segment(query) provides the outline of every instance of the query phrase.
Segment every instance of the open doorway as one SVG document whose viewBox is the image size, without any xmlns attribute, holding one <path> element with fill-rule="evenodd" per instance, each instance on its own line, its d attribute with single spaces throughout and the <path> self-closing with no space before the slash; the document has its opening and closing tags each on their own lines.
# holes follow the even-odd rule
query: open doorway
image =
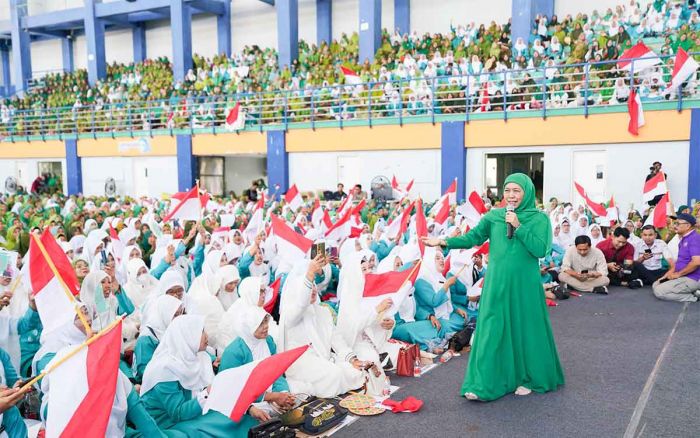
<svg viewBox="0 0 700 438">
<path fill-rule="evenodd" d="M 508 175 L 519 172 L 529 175 L 533 181 L 535 186 L 537 198 L 541 200 L 543 192 L 544 170 L 544 153 L 525 153 L 519 154 L 506 153 L 502 154 L 486 154 L 485 186 L 493 194 L 500 198 L 503 184 Z"/>
</svg>

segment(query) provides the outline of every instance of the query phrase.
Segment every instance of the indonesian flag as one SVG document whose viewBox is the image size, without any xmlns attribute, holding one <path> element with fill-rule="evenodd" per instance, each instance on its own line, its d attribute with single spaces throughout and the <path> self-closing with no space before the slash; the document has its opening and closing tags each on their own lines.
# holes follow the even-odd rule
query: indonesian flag
<svg viewBox="0 0 700 438">
<path fill-rule="evenodd" d="M 239 102 L 237 102 L 234 107 L 228 109 L 226 117 L 225 124 L 226 129 L 231 131 L 238 130 L 242 129 L 245 124 L 245 113 L 241 111 L 241 106 Z"/>
<path fill-rule="evenodd" d="M 88 345 L 66 347 L 58 352 L 48 365 L 50 392 L 48 404 L 45 434 L 46 438 L 61 437 L 88 437 L 109 436 L 107 429 L 114 402 L 117 385 L 122 337 L 122 323 L 120 319 L 116 324 L 98 337 Z M 73 352 L 75 348 L 81 349 L 61 364 L 57 362 Z"/>
<path fill-rule="evenodd" d="M 655 176 L 646 181 L 644 186 L 643 193 L 643 201 L 647 203 L 647 204 L 657 196 L 665 194 L 669 191 L 666 183 L 665 176 L 663 172 L 658 172 Z"/>
<path fill-rule="evenodd" d="M 413 208 L 413 203 L 410 203 L 402 212 L 401 216 L 394 218 L 386 227 L 385 232 L 388 238 L 392 240 L 398 238 L 396 237 L 401 236 L 406 232 Z"/>
<path fill-rule="evenodd" d="M 440 199 L 435 204 L 430 211 L 430 214 L 434 215 L 434 221 L 438 224 L 443 225 L 449 216 L 451 204 L 452 205 L 456 203 L 456 184 L 457 180 L 455 179 Z"/>
<path fill-rule="evenodd" d="M 630 119 L 628 126 L 628 130 L 631 134 L 635 136 L 639 134 L 639 128 L 645 125 L 645 122 L 642 104 L 640 99 L 636 91 L 632 88 L 628 101 L 628 111 Z"/>
<path fill-rule="evenodd" d="M 443 269 L 442 273 L 445 278 L 450 271 L 452 262 L 452 251 L 450 251 L 445 259 L 444 269 Z"/>
<path fill-rule="evenodd" d="M 350 219 L 351 219 L 353 210 L 349 209 L 350 210 L 346 210 L 345 214 L 336 221 L 325 233 L 326 239 L 331 240 L 340 241 L 350 236 L 351 230 L 352 225 Z"/>
<path fill-rule="evenodd" d="M 385 312 L 390 315 L 395 313 L 403 301 L 408 295 L 416 280 L 419 273 L 418 264 L 411 269 L 407 269 L 403 271 L 392 271 L 380 274 L 375 274 L 371 273 L 366 275 L 362 298 L 362 302 L 363 306 L 375 308 L 384 299 L 391 298 L 393 302 L 392 307 Z"/>
<path fill-rule="evenodd" d="M 204 407 L 203 413 L 213 410 L 221 413 L 235 422 L 239 422 L 249 408 L 274 382 L 278 378 L 310 347 L 306 345 L 237 367 L 224 370 L 215 376 L 211 386 L 211 390 Z"/>
<path fill-rule="evenodd" d="M 481 112 L 485 112 L 489 110 L 490 108 L 490 98 L 488 90 L 488 81 L 485 81 L 483 87 L 483 92 L 480 98 L 479 99 L 479 109 L 477 109 Z"/>
<path fill-rule="evenodd" d="M 402 198 L 410 196 L 410 192 L 414 184 L 414 178 L 406 185 L 405 189 L 401 189 L 401 188 L 394 174 L 392 178 L 392 193 L 394 198 Z"/>
<path fill-rule="evenodd" d="M 619 58 L 617 64 L 618 69 L 625 70 L 629 70 L 633 67 L 635 72 L 639 72 L 651 67 L 661 62 L 658 56 L 641 41 L 634 46 L 624 52 Z"/>
<path fill-rule="evenodd" d="M 111 245 L 113 253 L 116 259 L 117 263 L 120 263 L 122 258 L 125 247 L 124 243 L 120 240 L 117 232 L 112 225 L 111 221 L 109 224 L 109 234 L 111 241 Z"/>
<path fill-rule="evenodd" d="M 284 197 L 285 202 L 291 209 L 294 213 L 301 206 L 302 202 L 302 198 L 300 193 L 297 188 L 296 184 L 293 184 L 286 193 Z"/>
<path fill-rule="evenodd" d="M 672 79 L 670 87 L 674 89 L 677 89 L 696 72 L 699 66 L 698 64 L 683 48 L 679 47 L 674 63 L 674 68 L 672 74 Z"/>
<path fill-rule="evenodd" d="M 279 296 L 279 293 L 281 282 L 282 277 L 280 276 L 269 286 L 272 292 L 271 299 L 267 300 L 263 307 L 266 312 L 271 314 L 274 308 L 276 303 Z"/>
<path fill-rule="evenodd" d="M 264 202 L 265 204 L 264 194 L 261 195 L 257 202 L 256 201 L 255 209 L 243 233 L 248 242 L 252 242 L 263 227 L 264 225 Z"/>
<path fill-rule="evenodd" d="M 668 212 L 670 204 L 669 199 L 669 195 L 667 192 L 660 200 L 656 205 L 651 214 L 647 218 L 644 225 L 650 224 L 657 228 L 663 228 L 667 226 L 667 222 Z"/>
<path fill-rule="evenodd" d="M 320 204 L 320 200 L 317 198 L 314 203 L 311 219 L 311 222 L 314 227 L 319 229 L 323 226 L 324 220 L 324 211 Z"/>
<path fill-rule="evenodd" d="M 362 81 L 359 75 L 354 71 L 350 69 L 343 66 L 339 67 L 345 78 L 345 83 L 347 84 L 356 85 L 361 83 Z"/>
<path fill-rule="evenodd" d="M 166 127 L 169 128 L 173 128 L 174 126 L 174 112 L 170 112 L 167 118 Z"/>
<path fill-rule="evenodd" d="M 470 297 L 475 297 L 480 296 L 482 291 L 484 282 L 484 278 L 480 278 L 475 284 L 468 288 L 467 292 L 467 296 Z"/>
<path fill-rule="evenodd" d="M 277 249 L 280 257 L 290 260 L 294 260 L 303 259 L 309 251 L 314 242 L 290 228 L 281 218 L 273 214 L 271 216 L 272 232 L 275 236 L 277 240 Z"/>
<path fill-rule="evenodd" d="M 488 255 L 490 249 L 490 245 L 489 241 L 487 241 L 477 248 L 477 249 L 474 253 L 474 255 Z"/>
<path fill-rule="evenodd" d="M 605 207 L 601 204 L 595 202 L 590 199 L 587 195 L 583 187 L 574 181 L 575 187 L 580 196 L 584 199 L 587 205 L 590 209 L 595 215 L 604 217 L 607 216 L 607 211 Z"/>
<path fill-rule="evenodd" d="M 427 237 L 428 233 L 427 224 L 423 208 L 422 202 L 420 199 L 416 201 L 416 229 L 417 241 L 419 248 L 421 256 L 424 256 L 425 246 L 421 239 L 423 237 Z"/>
<path fill-rule="evenodd" d="M 172 196 L 174 204 L 171 207 L 170 211 L 167 216 L 163 218 L 163 222 L 167 222 L 174 219 L 185 220 L 199 220 L 202 215 L 202 209 L 206 206 L 210 199 L 209 195 L 205 193 L 201 194 L 198 193 L 198 187 L 196 186 L 187 192 L 180 192 L 176 193 Z"/>
<path fill-rule="evenodd" d="M 611 225 L 614 223 L 619 221 L 619 213 L 618 209 L 615 204 L 614 199 L 612 196 L 606 210 L 607 214 L 606 215 L 606 219 Z"/>
<path fill-rule="evenodd" d="M 78 295 L 80 286 L 71 263 L 48 229 L 38 239 L 35 235 L 31 236 L 29 249 L 27 273 L 30 287 L 36 301 L 37 309 L 43 328 L 43 333 L 49 333 L 55 329 L 73 321 L 76 315 L 73 297 Z M 55 277 L 49 263 L 54 265 L 61 278 Z M 61 279 L 72 296 L 70 298 L 61 283 Z M 43 246 L 44 253 L 39 243 Z"/>
<path fill-rule="evenodd" d="M 327 210 L 324 210 L 323 213 L 322 227 L 326 230 L 328 230 L 333 226 L 333 222 L 331 221 L 330 216 Z"/>
<path fill-rule="evenodd" d="M 483 200 L 476 191 L 472 191 L 465 203 L 457 207 L 457 212 L 465 218 L 468 225 L 473 228 L 479 222 L 481 218 L 487 211 Z"/>
</svg>

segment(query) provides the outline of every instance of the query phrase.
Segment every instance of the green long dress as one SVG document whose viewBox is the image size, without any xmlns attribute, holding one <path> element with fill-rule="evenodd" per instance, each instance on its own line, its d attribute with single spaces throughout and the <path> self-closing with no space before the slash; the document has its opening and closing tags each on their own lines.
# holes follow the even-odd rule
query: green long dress
<svg viewBox="0 0 700 438">
<path fill-rule="evenodd" d="M 481 297 L 478 320 L 465 377 L 460 394 L 473 393 L 482 401 L 494 400 L 523 386 L 539 393 L 555 390 L 565 382 L 551 328 L 540 277 L 538 260 L 545 255 L 551 244 L 552 235 L 549 217 L 535 208 L 535 187 L 528 176 L 517 173 L 509 176 L 503 185 L 514 182 L 524 189 L 524 199 L 515 211 L 521 224 L 516 230 L 512 239 L 506 238 L 505 208 L 493 209 L 483 217 L 477 226 L 464 236 L 447 239 L 449 249 L 471 248 L 490 239 L 489 266 Z"/>
</svg>

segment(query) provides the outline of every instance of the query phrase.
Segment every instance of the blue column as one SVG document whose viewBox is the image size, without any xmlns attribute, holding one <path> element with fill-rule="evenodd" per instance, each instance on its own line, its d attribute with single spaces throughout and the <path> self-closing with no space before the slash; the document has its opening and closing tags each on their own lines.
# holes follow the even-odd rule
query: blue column
<svg viewBox="0 0 700 438">
<path fill-rule="evenodd" d="M 688 174 L 688 205 L 692 205 L 689 201 L 696 200 L 700 200 L 700 109 L 696 108 L 691 110 L 691 121 L 689 147 Z"/>
<path fill-rule="evenodd" d="M 332 4 L 331 0 L 316 0 L 317 42 L 319 46 L 324 41 L 328 44 L 330 44 L 332 40 Z"/>
<path fill-rule="evenodd" d="M 17 0 L 10 0 L 10 13 L 11 29 L 13 72 L 12 76 L 16 92 L 22 92 L 26 87 L 27 82 L 32 76 L 30 49 L 30 37 L 28 31 L 22 27 L 21 23 L 23 18 L 27 15 L 27 5 L 25 1 Z"/>
<path fill-rule="evenodd" d="M 3 90 L 5 96 L 9 96 L 11 93 L 11 76 L 10 72 L 9 49 L 8 47 L 3 47 L 0 51 L 0 56 L 2 64 Z"/>
<path fill-rule="evenodd" d="M 67 174 L 67 195 L 76 195 L 82 193 L 82 168 L 81 157 L 78 156 L 77 143 L 77 139 L 66 139 L 65 144 L 66 174 Z"/>
<path fill-rule="evenodd" d="M 374 58 L 376 52 L 381 44 L 381 10 L 382 0 L 360 0 L 359 7 L 360 7 L 359 16 L 359 63 L 363 64 L 368 58 L 371 62 Z"/>
<path fill-rule="evenodd" d="M 291 66 L 292 62 L 298 58 L 298 0 L 276 0 L 275 4 L 277 13 L 278 47 L 278 63 L 281 69 L 285 66 Z"/>
<path fill-rule="evenodd" d="M 182 0 L 170 0 L 172 44 L 173 57 L 173 74 L 175 82 L 183 80 L 187 72 L 192 66 L 192 45 L 191 22 L 191 11 L 189 5 Z"/>
<path fill-rule="evenodd" d="M 465 147 L 465 122 L 443 122 L 441 125 L 441 183 L 442 193 L 446 190 L 456 177 L 457 179 L 457 200 L 461 200 L 465 199 L 466 174 L 466 164 L 467 150 Z"/>
<path fill-rule="evenodd" d="M 394 23 L 395 29 L 398 29 L 401 34 L 406 34 L 410 33 L 410 0 L 394 0 Z"/>
<path fill-rule="evenodd" d="M 147 57 L 146 34 L 145 26 L 142 22 L 133 27 L 132 32 L 133 59 L 134 63 L 139 63 L 144 61 Z"/>
<path fill-rule="evenodd" d="M 195 185 L 196 175 L 196 158 L 192 153 L 192 137 L 189 135 L 176 135 L 177 164 L 178 168 L 178 191 L 185 191 L 189 190 Z"/>
<path fill-rule="evenodd" d="M 228 57 L 230 57 L 232 48 L 231 24 L 231 0 L 223 0 L 224 12 L 222 15 L 217 16 L 217 30 L 218 52 L 220 54 L 224 54 Z"/>
<path fill-rule="evenodd" d="M 73 42 L 73 38 L 61 38 L 62 58 L 62 67 L 65 72 L 74 72 L 74 63 Z"/>
<path fill-rule="evenodd" d="M 85 0 L 85 4 L 84 11 L 85 11 L 84 20 L 85 36 L 87 45 L 87 59 L 88 81 L 90 85 L 93 85 L 99 80 L 106 76 L 105 39 L 104 35 L 105 29 L 104 22 L 96 17 L 95 10 L 95 0 Z"/>
<path fill-rule="evenodd" d="M 535 6 L 534 5 L 535 15 L 539 14 L 547 16 L 550 19 L 554 13 L 554 0 L 534 0 Z"/>
<path fill-rule="evenodd" d="M 287 192 L 289 185 L 289 175 L 288 154 L 286 150 L 286 140 L 285 131 L 280 130 L 278 131 L 267 131 L 267 163 L 268 185 L 270 195 L 281 194 Z"/>
<path fill-rule="evenodd" d="M 512 0 L 511 41 L 513 45 L 516 42 L 518 37 L 522 37 L 525 42 L 529 41 L 529 36 L 531 32 L 535 13 L 534 0 Z"/>
</svg>

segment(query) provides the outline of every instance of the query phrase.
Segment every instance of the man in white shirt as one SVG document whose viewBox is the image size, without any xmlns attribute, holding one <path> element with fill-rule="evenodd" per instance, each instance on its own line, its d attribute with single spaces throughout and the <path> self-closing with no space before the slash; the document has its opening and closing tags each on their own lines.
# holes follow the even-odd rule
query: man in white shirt
<svg viewBox="0 0 700 438">
<path fill-rule="evenodd" d="M 662 267 L 662 260 L 668 251 L 667 244 L 662 240 L 657 238 L 657 232 L 653 225 L 645 225 L 642 229 L 641 238 L 635 247 L 634 266 L 638 279 L 632 281 L 640 281 L 645 285 L 651 285 L 665 274 L 667 270 Z"/>
<path fill-rule="evenodd" d="M 601 250 L 595 247 L 592 247 L 590 238 L 585 235 L 576 237 L 574 245 L 569 247 L 566 251 L 558 278 L 559 282 L 568 285 L 569 287 L 578 291 L 589 292 L 604 294 L 608 293 L 607 286 L 610 282 L 605 256 Z"/>
</svg>

